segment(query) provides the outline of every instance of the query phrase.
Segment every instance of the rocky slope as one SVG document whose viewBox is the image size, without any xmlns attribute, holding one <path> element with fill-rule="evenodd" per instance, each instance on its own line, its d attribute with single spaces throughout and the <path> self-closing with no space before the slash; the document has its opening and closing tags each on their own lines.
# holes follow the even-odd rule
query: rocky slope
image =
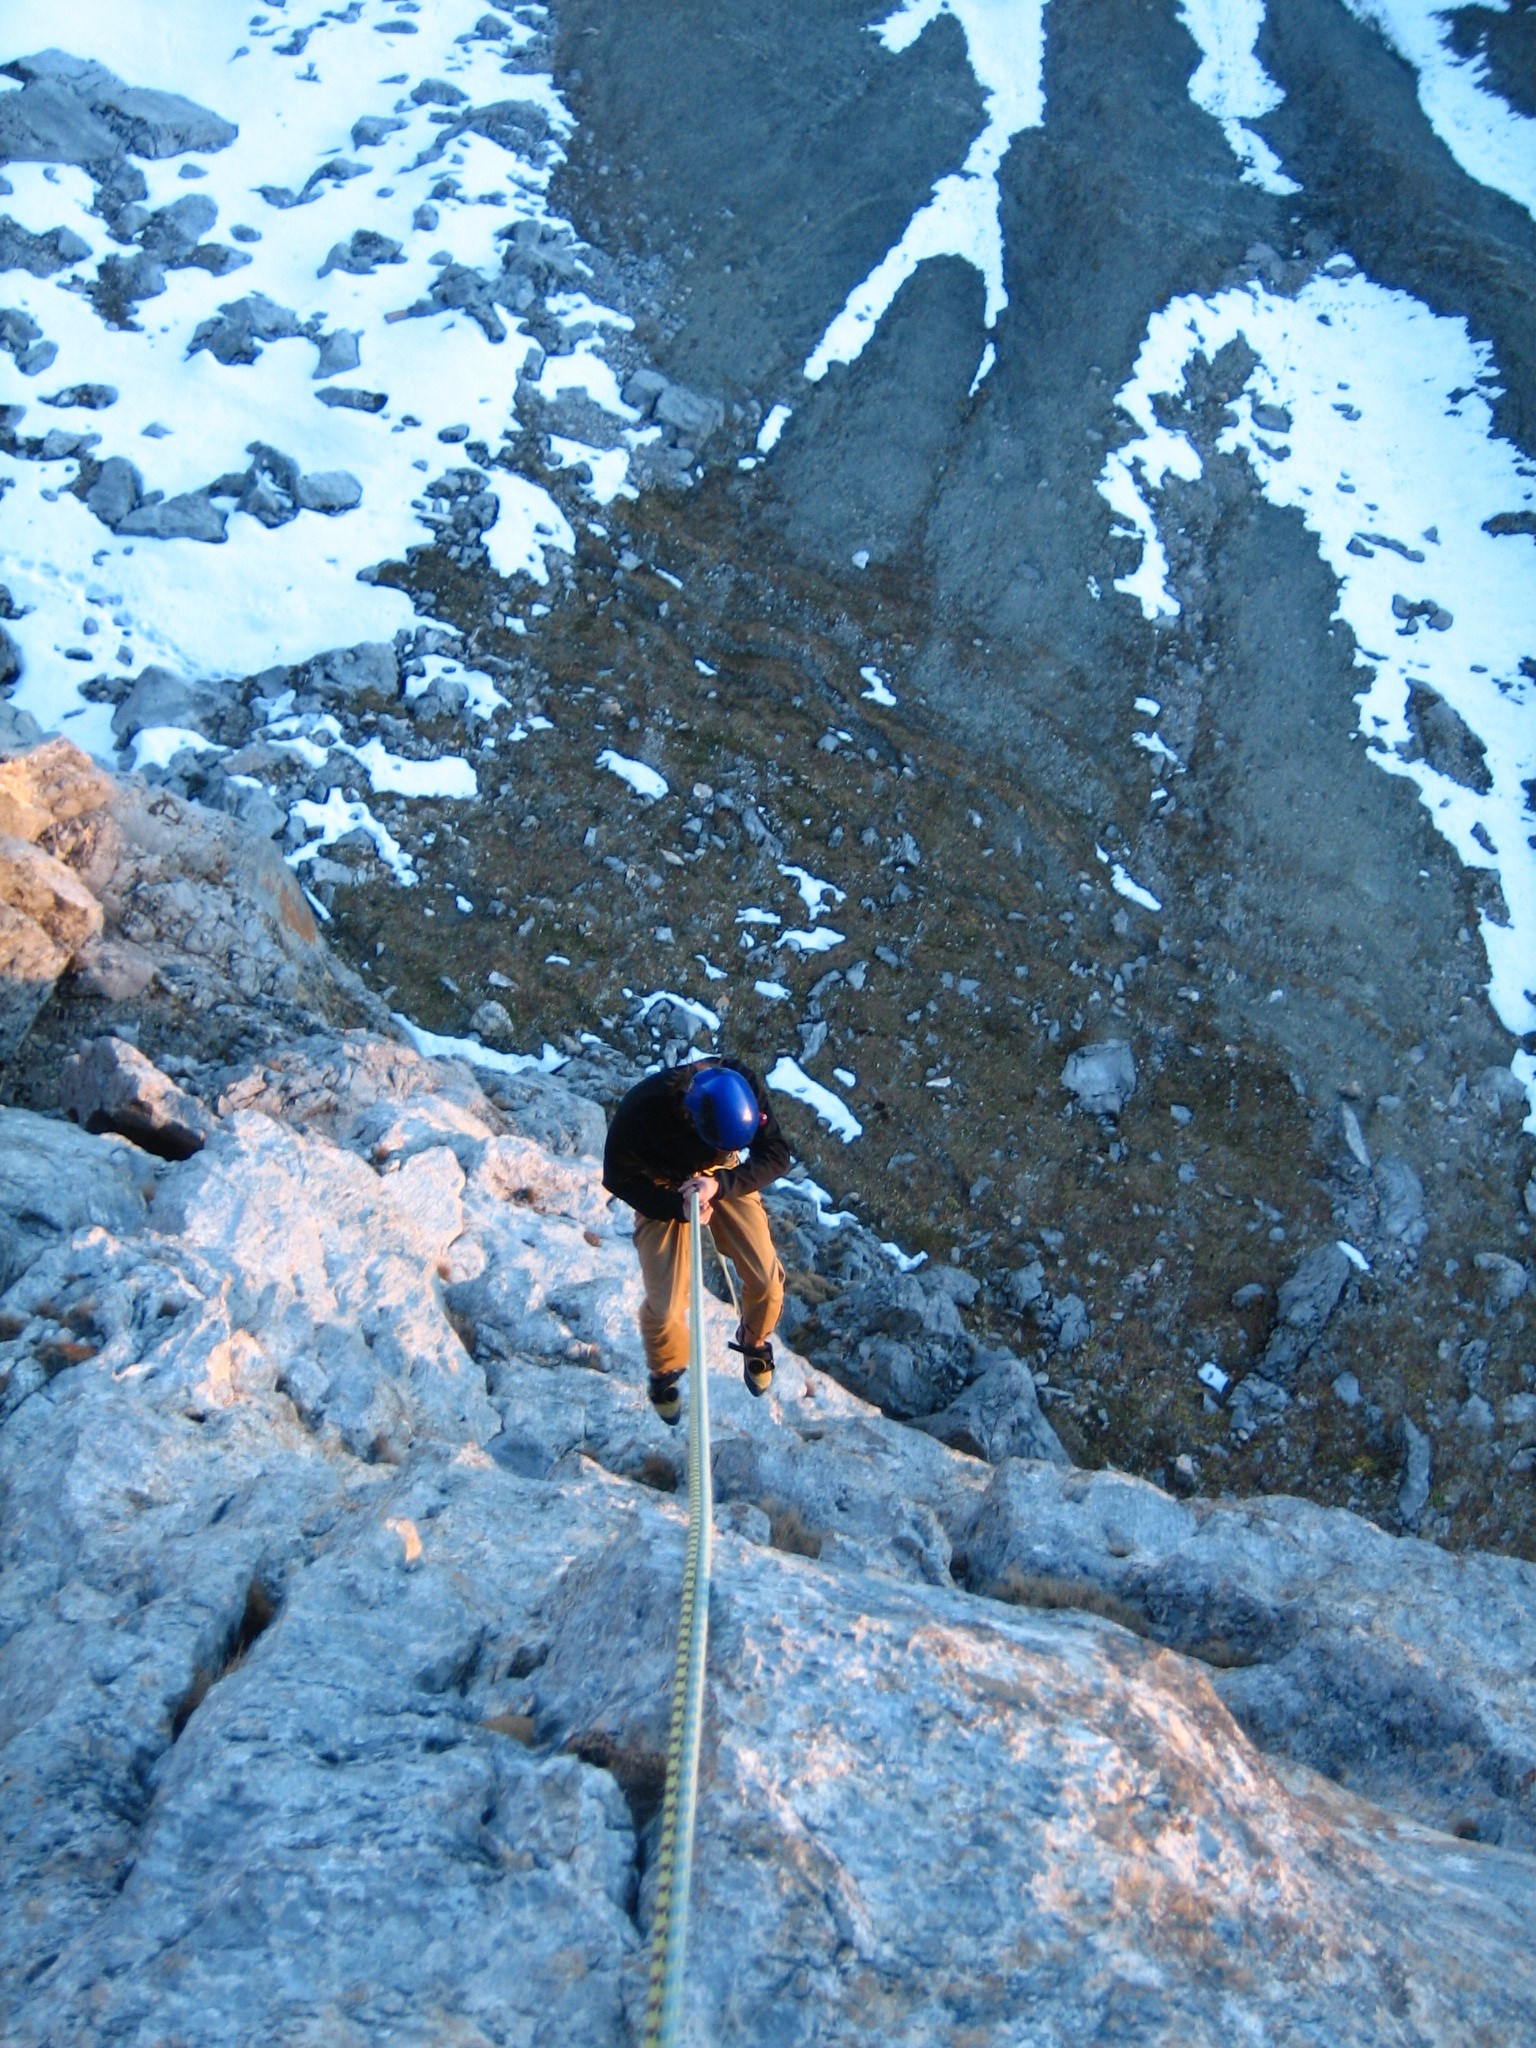
<svg viewBox="0 0 1536 2048">
<path fill-rule="evenodd" d="M 892 1238 L 971 1277 L 973 1334 L 1048 1376 L 1052 1425 L 1073 1456 L 1208 1490 L 1293 1490 L 1450 1543 L 1536 1551 L 1528 1298 L 1533 1171 L 1529 706 L 1533 666 L 1530 9 L 1429 11 L 1414 0 L 1180 0 L 753 9 L 750 27 L 677 8 L 353 0 L 305 24 L 211 0 L 171 47 L 148 0 L 57 0 L 46 48 L 2 49 L 0 690 L 96 754 L 248 821 L 281 845 L 340 956 L 418 1024 L 506 1051 L 548 1043 L 607 1072 L 719 1035 L 800 1090 L 785 1114 L 815 1176 Z M 1278 1376 L 1268 1349 L 1308 1259 L 1342 1237 L 1366 1258 Z M 1132 1047 L 1138 1085 L 1114 1110 L 1091 1111 L 1061 1086 L 1069 1056 L 1111 1038 Z M 1263 1381 L 1234 1404 L 1198 1375 Z"/>
<path fill-rule="evenodd" d="M 358 998 L 309 932 L 288 930 L 255 840 L 189 804 L 152 878 L 141 869 L 144 799 L 56 743 L 0 766 L 12 818 L 100 916 L 95 946 L 115 944 L 125 868 L 139 875 L 145 957 L 207 1035 L 174 1077 L 128 1044 L 132 1002 L 62 987 L 42 1016 L 31 1106 L 0 1109 L 0 1481 L 5 2035 L 18 2043 L 632 2041 L 640 2008 L 683 1525 L 682 1448 L 644 1401 L 626 1221 L 597 1183 L 601 1116 L 561 1078 L 476 1072 L 346 1021 Z M 1126 1475 L 1071 1469 L 1035 1406 L 1033 1380 L 965 1338 L 952 1285 L 899 1277 L 870 1239 L 787 1191 L 779 1229 L 832 1272 L 807 1333 L 829 1372 L 787 1353 L 771 1400 L 753 1404 L 723 1362 L 729 1310 L 709 1308 L 720 1523 L 688 2022 L 698 2038 L 798 2042 L 1120 2038 L 1466 2044 L 1521 2039 L 1536 2020 L 1526 1927 L 1536 1896 L 1535 1567 L 1393 1538 L 1354 1516 L 1287 1499 L 1182 1502 Z M 846 1389 L 905 1353 L 998 1393 L 942 1444 Z M 265 969 L 242 988 L 203 934 L 239 928 Z"/>
</svg>

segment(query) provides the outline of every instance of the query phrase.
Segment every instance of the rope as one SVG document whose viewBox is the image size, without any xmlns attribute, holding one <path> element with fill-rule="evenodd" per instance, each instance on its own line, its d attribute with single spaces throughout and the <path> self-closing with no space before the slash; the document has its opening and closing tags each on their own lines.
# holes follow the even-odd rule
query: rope
<svg viewBox="0 0 1536 2048">
<path fill-rule="evenodd" d="M 701 1232 L 697 1194 L 690 1194 L 688 1224 L 690 1254 L 689 1481 L 690 1516 L 682 1589 L 665 1788 L 658 1859 L 643 2048 L 673 2048 L 679 2038 L 690 1901 L 690 1885 L 707 1645 L 712 1536 L 712 1503 L 707 1376 L 705 1367 Z"/>
</svg>

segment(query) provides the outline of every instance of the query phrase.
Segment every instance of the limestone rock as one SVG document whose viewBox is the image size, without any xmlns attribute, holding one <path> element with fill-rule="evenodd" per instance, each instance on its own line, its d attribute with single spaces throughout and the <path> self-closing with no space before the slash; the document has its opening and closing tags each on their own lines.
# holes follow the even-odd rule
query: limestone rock
<svg viewBox="0 0 1536 2048">
<path fill-rule="evenodd" d="M 1379 1204 L 1379 1220 L 1382 1232 L 1415 1250 L 1429 1232 L 1424 1210 L 1424 1192 L 1421 1178 L 1407 1161 L 1394 1155 L 1385 1155 L 1376 1162 L 1373 1177 Z"/>
<path fill-rule="evenodd" d="M 1071 1465 L 1052 1427 L 1041 1411 L 1033 1374 L 1027 1366 L 1010 1352 L 999 1354 L 945 1411 L 918 1419 L 915 1426 L 955 1449 L 998 1465 L 1008 1458 L 1034 1458 L 1064 1466 Z"/>
<path fill-rule="evenodd" d="M 204 732 L 206 736 L 228 704 L 228 690 L 211 680 L 183 677 L 155 664 L 142 670 L 121 703 L 113 711 L 112 730 L 119 743 L 125 745 L 144 727 L 169 726 Z"/>
<path fill-rule="evenodd" d="M 177 94 L 127 85 L 101 64 L 49 48 L 33 56 L 14 59 L 6 68 L 24 83 L 20 93 L 8 94 L 0 126 L 0 155 L 18 161 L 71 162 L 85 166 L 100 165 L 126 150 L 145 159 L 162 159 L 190 151 L 213 152 L 227 147 L 239 132 L 231 122 Z"/>
<path fill-rule="evenodd" d="M 119 1141 L 89 1136 L 71 1125 L 21 1109 L 0 1107 L 0 1293 L 27 1269 L 46 1248 L 83 1225 L 100 1225 L 123 1237 L 140 1229 L 146 1215 L 143 1191 L 151 1177 L 145 1165 L 129 1158 L 130 1148 Z"/>
<path fill-rule="evenodd" d="M 1495 1313 L 1501 1312 L 1525 1295 L 1530 1285 L 1530 1275 L 1527 1268 L 1518 1260 L 1506 1254 L 1485 1251 L 1476 1254 L 1473 1262 L 1476 1270 L 1484 1276 L 1489 1306 Z"/>
<path fill-rule="evenodd" d="M 531 1069 L 518 1076 L 487 1076 L 487 1093 L 507 1112 L 513 1128 L 557 1156 L 584 1155 L 601 1158 L 606 1140 L 606 1121 L 600 1107 L 553 1076 Z"/>
<path fill-rule="evenodd" d="M 134 1046 L 115 1036 L 104 1036 L 64 1063 L 61 1079 L 61 1106 L 90 1133 L 115 1132 L 161 1158 L 182 1159 L 201 1149 L 214 1129 L 214 1120 L 199 1102 L 176 1085 Z"/>
<path fill-rule="evenodd" d="M 90 813 L 104 808 L 112 799 L 115 787 L 112 779 L 67 739 L 51 739 L 0 761 L 0 829 L 35 843 L 47 829 L 69 824 Z M 26 818 L 31 824 L 13 826 L 6 822 L 7 815 Z"/>
<path fill-rule="evenodd" d="M 313 1035 L 229 1074 L 219 1125 L 196 1157 L 158 1166 L 151 1211 L 46 1234 L 0 1304 L 0 1472 L 7 1494 L 0 1730 L 10 1829 L 0 1928 L 7 2042 L 193 2037 L 212 2048 L 332 2036 L 338 2011 L 360 2036 L 626 2043 L 641 2007 L 683 1532 L 679 1442 L 648 1411 L 633 1320 L 639 1292 L 626 1215 L 609 1205 L 590 1160 L 553 1157 L 513 1130 L 466 1069 L 363 1034 Z M 882 1417 L 786 1350 L 769 1399 L 752 1402 L 724 1348 L 733 1313 L 706 1307 L 721 1516 L 744 1529 L 717 1540 L 687 2027 L 701 2039 L 753 2038 L 764 2012 L 827 2044 L 885 2038 L 1013 2043 L 1024 2008 L 1042 2036 L 1311 2038 L 1375 2048 L 1407 1981 L 1422 2039 L 1522 2039 L 1536 2006 L 1529 1863 L 1388 1816 L 1284 1760 L 1302 1746 L 1410 1812 L 1458 1788 L 1521 1784 L 1531 1590 L 1496 1561 L 1456 1560 L 1296 1502 L 1217 1511 L 1221 1569 L 1270 1575 L 1245 1609 L 1282 1618 L 1241 1638 L 1271 1661 L 1221 1669 L 1143 1642 L 1105 1618 L 1005 1606 L 953 1583 L 957 1549 L 979 1584 L 991 1558 L 1120 1488 L 1153 1503 L 1095 1554 L 1154 1567 L 1158 1518 L 1188 1509 L 1120 1477 L 1015 1463 L 988 1469 Z M 1294 1713 L 1350 1655 L 1343 1711 Z M 1236 1712 L 1274 1734 L 1274 1768 L 1234 1723 L 1216 1690 L 1233 1685 Z M 1454 1657 L 1464 1693 L 1442 1714 L 1435 1686 Z M 1479 1717 L 1467 1673 L 1508 1711 Z M 130 1151 L 59 1124 L 65 1145 Z M 1377 1662 L 1353 1648 L 1363 1602 Z M 1390 1719 L 1406 1689 L 1420 1718 Z"/>
<path fill-rule="evenodd" d="M 1536 1844 L 1536 1711 L 1526 1676 L 1536 1649 L 1536 1567 L 1522 1560 L 1474 1553 L 1455 1556 L 1412 1538 L 1394 1538 L 1349 1513 L 1279 1496 L 1238 1502 L 1178 1501 L 1145 1482 L 1120 1473 L 1062 1473 L 1045 1464 L 1010 1464 L 996 1472 L 969 1546 L 971 1583 L 1029 1603 L 1111 1613 L 1144 1636 L 1207 1663 L 1215 1689 L 1261 1748 L 1316 1768 L 1347 1787 L 1447 1830 L 1477 1814 L 1479 1836 L 1529 1852 Z"/>
<path fill-rule="evenodd" d="M 1063 1068 L 1062 1085 L 1074 1094 L 1083 1109 L 1094 1114 L 1116 1116 L 1134 1093 L 1137 1078 L 1135 1062 L 1129 1043 L 1122 1039 L 1111 1039 L 1081 1047 L 1069 1056 Z"/>
<path fill-rule="evenodd" d="M 1402 1425 L 1404 1457 L 1397 1503 L 1399 1516 L 1407 1528 L 1415 1528 L 1429 1499 L 1432 1464 L 1432 1447 L 1430 1437 L 1415 1425 L 1410 1418 L 1404 1416 Z"/>
<path fill-rule="evenodd" d="M 102 905 L 67 865 L 30 842 L 0 834 L 0 902 L 37 924 L 68 958 L 88 939 L 100 933 L 103 922 Z"/>
<path fill-rule="evenodd" d="M 186 1013 L 206 1017 L 217 1035 L 235 1036 L 253 1011 L 291 1023 L 303 1006 L 322 1017 L 388 1023 L 383 1007 L 324 950 L 299 883 L 270 842 L 246 830 L 235 818 L 104 773 L 66 740 L 58 739 L 0 762 L 0 808 L 48 847 L 0 841 L 0 904 L 15 896 L 42 909 L 60 933 L 59 946 L 78 953 L 82 970 L 62 991 L 70 999 L 126 1000 L 125 989 L 162 991 Z M 11 920 L 9 945 L 37 953 L 37 942 Z M 151 690 L 139 698 L 135 718 L 164 704 Z M 49 958 L 32 970 L 55 978 L 60 970 Z M 29 998 L 33 1015 L 52 980 Z M 135 690 L 157 682 L 146 670 Z M 167 689 L 185 690 L 177 679 L 164 679 Z M 12 997 L 21 983 L 0 981 Z"/>
<path fill-rule="evenodd" d="M 1283 1378 L 1310 1352 L 1340 1300 L 1353 1271 L 1352 1263 L 1336 1242 L 1314 1248 L 1302 1258 L 1289 1278 L 1279 1288 L 1277 1298 L 1277 1322 L 1261 1359 L 1262 1370 L 1269 1378 Z"/>
<path fill-rule="evenodd" d="M 25 1039 L 39 1013 L 68 964 L 69 954 L 37 922 L 0 900 L 0 1061 L 8 1061 Z"/>
</svg>

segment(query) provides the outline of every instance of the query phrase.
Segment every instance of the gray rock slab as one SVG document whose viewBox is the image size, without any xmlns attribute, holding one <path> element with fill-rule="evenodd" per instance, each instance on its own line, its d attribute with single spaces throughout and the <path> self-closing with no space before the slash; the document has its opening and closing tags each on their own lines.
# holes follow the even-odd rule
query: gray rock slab
<svg viewBox="0 0 1536 2048">
<path fill-rule="evenodd" d="M 1041 1409 L 1033 1373 L 1025 1363 L 1006 1352 L 983 1371 L 945 1411 L 918 1419 L 914 1426 L 952 1448 L 997 1465 L 1010 1458 L 1042 1459 L 1067 1467 L 1071 1462 Z"/>
<path fill-rule="evenodd" d="M 207 679 L 181 676 L 155 664 L 142 669 L 124 699 L 112 712 L 112 734 L 124 746 L 145 727 L 172 726 L 206 733 L 229 704 L 228 688 Z"/>
<path fill-rule="evenodd" d="M 212 2048 L 332 2035 L 339 2010 L 361 2037 L 629 2041 L 641 2006 L 683 1535 L 679 1441 L 648 1412 L 633 1321 L 639 1288 L 628 1228 L 583 1158 L 556 1158 L 514 1130 L 464 1067 L 357 1033 L 280 1047 L 229 1080 L 221 1125 L 194 1159 L 161 1167 L 150 1217 L 130 1232 L 99 1225 L 46 1244 L 5 1298 L 0 1373 L 31 1357 L 0 1438 L 9 1535 L 0 1587 L 0 1739 L 12 1825 L 0 1921 L 7 2040 L 198 2038 Z M 1042 2027 L 1213 2037 L 1218 2029 L 1378 2048 L 1380 2011 L 1408 1975 L 1425 2037 L 1518 2038 L 1536 2004 L 1522 1932 L 1532 1902 L 1529 1864 L 1387 1817 L 1333 1786 L 1271 1768 L 1222 1706 L 1209 1668 L 1096 1617 L 981 1600 L 950 1582 L 957 1542 L 975 1558 L 986 1467 L 881 1417 L 786 1351 L 772 1395 L 754 1403 L 724 1360 L 731 1310 L 707 1307 L 718 1493 L 746 1533 L 717 1540 L 687 2024 L 704 2039 L 750 2038 L 753 2015 L 800 2005 L 784 1963 L 804 1973 L 818 2040 L 866 2041 L 876 2006 L 912 2040 L 952 2041 L 957 2010 L 979 2045 L 1015 2042 L 1021 1998 Z M 1423 1591 L 1387 1538 L 1339 1515 L 1346 1559 L 1375 1539 L 1392 1553 L 1379 1579 L 1407 1613 Z M 1037 1473 L 1057 1487 L 1135 1483 L 1012 1462 L 993 1477 L 981 1521 L 1001 1525 L 1004 1484 Z M 1422 1631 L 1462 1628 L 1478 1584 L 1459 1581 Z M 1104 1553 L 1123 1565 L 1150 1541 L 1119 1523 Z M 1282 1581 L 1303 1579 L 1315 1546 L 1299 1537 Z M 1126 1998 L 1152 1967 L 1157 1988 L 1144 2016 Z"/>
<path fill-rule="evenodd" d="M 166 1159 L 185 1159 L 203 1147 L 216 1125 L 207 1109 L 157 1068 L 141 1051 L 122 1039 L 107 1034 L 64 1062 L 60 1082 L 60 1100 L 67 1113 L 90 1133 L 115 1132 L 153 1154 Z"/>
<path fill-rule="evenodd" d="M 94 1137 L 70 1124 L 18 1108 L 0 1107 L 0 1264 L 0 1293 L 21 1277 L 42 1252 L 83 1226 L 98 1225 L 124 1236 L 133 1234 L 145 1223 L 145 1169 L 127 1157 L 130 1148 L 119 1140 Z"/>
<path fill-rule="evenodd" d="M 1099 1606 L 1147 1637 L 1207 1663 L 1217 1692 L 1264 1750 L 1307 1763 L 1347 1787 L 1443 1829 L 1478 1815 L 1477 1834 L 1529 1853 L 1536 1841 L 1536 1705 L 1525 1677 L 1536 1650 L 1536 1566 L 1513 1558 L 1447 1552 L 1411 1538 L 1395 1538 L 1348 1512 L 1276 1496 L 1240 1502 L 1178 1501 L 1146 1482 L 1113 1473 L 1062 1473 L 1049 1466 L 1015 1464 L 997 1472 L 969 1544 L 972 1585 L 989 1586 L 1039 1604 Z"/>
<path fill-rule="evenodd" d="M 5 111 L 0 116 L 0 154 L 18 161 L 49 161 L 96 165 L 124 151 L 148 159 L 161 159 L 193 151 L 216 151 L 229 146 L 239 132 L 233 123 L 177 94 L 126 85 L 101 64 L 50 48 L 34 56 L 15 59 L 6 67 L 23 82 L 20 93 L 5 95 Z"/>
<path fill-rule="evenodd" d="M 114 530 L 120 534 L 136 537 L 163 539 L 182 538 L 217 544 L 226 540 L 227 514 L 212 503 L 206 490 L 200 490 L 141 505 L 119 518 Z"/>
</svg>

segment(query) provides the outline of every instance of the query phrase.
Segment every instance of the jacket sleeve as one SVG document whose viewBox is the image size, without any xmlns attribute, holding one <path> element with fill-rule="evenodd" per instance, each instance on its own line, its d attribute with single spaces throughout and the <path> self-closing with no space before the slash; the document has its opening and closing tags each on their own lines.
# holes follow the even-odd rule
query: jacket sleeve
<svg viewBox="0 0 1536 2048">
<path fill-rule="evenodd" d="M 743 1165 L 720 1171 L 715 1175 L 722 1198 L 738 1198 L 765 1188 L 786 1174 L 792 1161 L 789 1147 L 777 1122 L 767 1090 L 755 1073 L 748 1073 L 764 1116 Z"/>
<path fill-rule="evenodd" d="M 682 1221 L 686 1213 L 681 1195 L 659 1183 L 643 1169 L 638 1149 L 642 1119 L 631 1105 L 621 1104 L 610 1126 L 605 1146 L 602 1182 L 608 1192 L 646 1218 L 661 1221 Z"/>
</svg>

